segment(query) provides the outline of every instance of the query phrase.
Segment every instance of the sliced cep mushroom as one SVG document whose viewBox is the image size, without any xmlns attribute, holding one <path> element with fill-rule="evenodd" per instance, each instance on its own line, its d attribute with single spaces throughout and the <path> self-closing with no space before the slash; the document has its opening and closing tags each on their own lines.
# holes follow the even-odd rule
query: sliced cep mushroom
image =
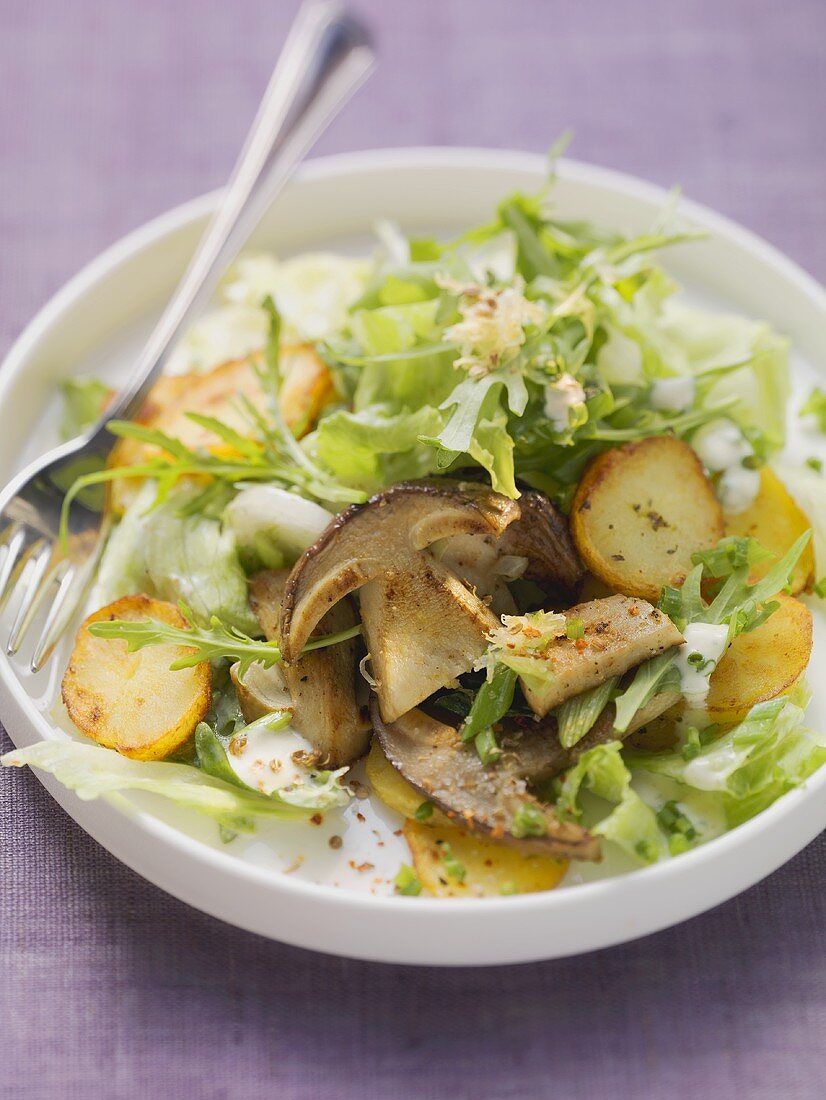
<svg viewBox="0 0 826 1100">
<path fill-rule="evenodd" d="M 559 704 L 600 684 L 611 677 L 623 674 L 643 661 L 682 643 L 683 637 L 668 617 L 645 600 L 616 595 L 574 606 L 563 612 L 568 622 L 580 621 L 583 632 L 579 638 L 560 637 L 552 641 L 541 657 L 554 675 L 545 683 L 522 678 L 521 683 L 526 700 L 538 717 L 542 717 Z"/>
<path fill-rule="evenodd" d="M 539 801 L 529 792 L 519 764 L 508 763 L 511 758 L 518 761 L 518 753 L 510 754 L 491 766 L 483 765 L 473 746 L 463 744 L 456 729 L 416 708 L 391 723 L 384 722 L 374 699 L 371 709 L 375 729 L 384 753 L 405 779 L 447 815 L 465 828 L 530 853 L 543 852 L 558 858 L 597 860 L 600 854 L 599 841 L 579 824 L 560 820 L 549 806 Z M 516 815 L 523 806 L 529 806 L 540 815 L 546 831 L 540 836 L 514 836 Z"/>
<path fill-rule="evenodd" d="M 501 554 L 526 558 L 528 564 L 523 575 L 525 579 L 534 581 L 551 592 L 565 597 L 578 590 L 586 574 L 569 531 L 567 520 L 542 493 L 527 490 L 520 498 L 520 520 L 508 528 L 500 542 Z"/>
<path fill-rule="evenodd" d="M 522 578 L 536 582 L 544 589 L 549 599 L 571 599 L 576 595 L 585 575 L 568 529 L 567 521 L 541 493 L 526 490 L 518 501 L 519 515 L 497 539 L 487 535 L 466 535 L 448 539 L 438 555 L 442 563 L 475 589 L 478 595 L 488 599 L 491 607 L 497 614 L 513 613 L 517 610 L 506 582 L 513 579 Z"/>
<path fill-rule="evenodd" d="M 370 723 L 358 700 L 357 649 L 355 639 L 308 653 L 290 664 L 268 670 L 277 673 L 270 681 L 274 686 L 278 674 L 282 677 L 287 696 L 291 703 L 294 728 L 310 741 L 323 763 L 333 767 L 349 764 L 366 752 L 370 742 Z M 271 640 L 279 640 L 282 602 L 288 570 L 258 572 L 250 581 L 250 603 L 266 637 Z M 357 624 L 358 618 L 351 600 L 343 600 L 328 611 L 318 623 L 315 634 L 335 633 Z M 250 687 L 250 675 L 257 666 L 253 666 L 244 679 L 246 687 Z M 244 706 L 239 692 L 239 703 Z"/>
<path fill-rule="evenodd" d="M 239 705 L 245 721 L 249 723 L 275 712 L 293 710 L 292 700 L 281 668 L 277 665 L 267 667 L 260 663 L 253 663 L 241 677 L 239 664 L 233 665 L 229 671 L 236 693 Z"/>
<path fill-rule="evenodd" d="M 484 601 L 426 549 L 437 541 L 461 535 L 501 536 L 520 515 L 520 505 L 483 485 L 446 480 L 402 483 L 341 514 L 295 566 L 286 585 L 281 622 L 282 651 L 287 664 L 293 663 L 323 615 L 348 593 L 360 588 L 361 615 L 383 719 L 392 721 L 462 673 L 467 672 L 487 648 L 487 635 L 498 622 Z"/>
</svg>

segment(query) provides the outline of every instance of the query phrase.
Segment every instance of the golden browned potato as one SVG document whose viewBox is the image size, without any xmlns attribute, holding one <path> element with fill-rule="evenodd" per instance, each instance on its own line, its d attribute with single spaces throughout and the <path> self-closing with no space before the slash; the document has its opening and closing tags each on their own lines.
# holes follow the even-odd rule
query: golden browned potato
<svg viewBox="0 0 826 1100">
<path fill-rule="evenodd" d="M 126 756 L 142 760 L 158 760 L 167 757 L 187 742 L 211 706 L 211 671 L 208 663 L 172 672 L 169 665 L 192 651 L 185 647 L 170 645 L 151 646 L 130 654 L 124 640 L 96 638 L 87 629 L 93 622 L 121 619 L 139 621 L 153 618 L 180 627 L 187 625 L 183 617 L 173 604 L 134 594 L 119 599 L 89 616 L 79 629 L 72 654 L 62 682 L 62 696 L 70 717 L 78 729 L 103 746 L 115 749 Z"/>
<path fill-rule="evenodd" d="M 625 739 L 625 744 L 636 749 L 653 752 L 672 751 L 679 741 L 681 720 L 685 710 L 685 703 L 681 700 L 663 713 L 657 716 L 635 730 Z"/>
<path fill-rule="evenodd" d="M 425 801 L 423 795 L 412 786 L 387 759 L 377 738 L 374 737 L 366 763 L 366 774 L 369 782 L 374 791 L 387 806 L 406 817 L 412 818 Z M 449 824 L 447 817 L 434 807 L 432 813 L 427 819 L 431 824 Z"/>
<path fill-rule="evenodd" d="M 193 412 L 216 419 L 245 436 L 252 435 L 251 425 L 238 400 L 242 395 L 258 410 L 266 414 L 266 398 L 255 368 L 261 356 L 252 356 L 222 364 L 205 373 L 163 378 L 154 386 L 138 419 L 141 423 L 162 431 L 193 449 L 202 448 L 223 454 L 228 447 L 210 431 L 191 420 L 187 414 Z M 335 390 L 331 373 L 310 345 L 285 345 L 281 351 L 281 368 L 283 376 L 280 394 L 280 405 L 286 422 L 299 438 L 312 428 L 322 408 L 335 398 Z M 159 453 L 157 448 L 132 440 L 119 440 L 110 455 L 109 466 L 138 464 Z M 108 499 L 115 514 L 122 514 L 134 496 L 141 483 L 135 479 L 119 480 L 112 482 Z"/>
<path fill-rule="evenodd" d="M 525 855 L 520 851 L 470 834 L 450 824 L 436 826 L 408 820 L 404 827 L 404 835 L 410 848 L 415 872 L 425 891 L 432 896 L 444 898 L 498 896 L 509 894 L 537 892 L 551 890 L 559 884 L 568 867 L 568 861 L 554 859 L 544 855 Z"/>
<path fill-rule="evenodd" d="M 712 720 L 724 724 L 734 723 L 743 719 L 752 706 L 788 692 L 793 688 L 807 667 L 812 649 L 812 617 L 807 607 L 795 598 L 780 593 L 776 598 L 781 605 L 757 630 L 737 636 L 723 656 L 711 677 L 706 707 Z"/>
<path fill-rule="evenodd" d="M 723 512 L 697 455 L 688 445 L 671 436 L 649 438 L 607 451 L 595 459 L 587 468 L 576 491 L 571 512 L 571 530 L 578 552 L 589 571 L 614 591 L 656 602 L 664 585 L 680 585 L 692 566 L 691 554 L 715 545 L 724 533 Z"/>
<path fill-rule="evenodd" d="M 810 529 L 811 523 L 790 495 L 781 481 L 770 468 L 763 466 L 759 492 L 751 506 L 743 512 L 725 517 L 726 534 L 736 536 L 750 536 L 756 539 L 778 558 L 787 552 L 802 533 Z M 814 581 L 814 554 L 811 541 L 799 559 L 792 576 L 792 593 L 797 594 Z M 752 573 L 755 578 L 761 578 L 774 563 L 774 559 L 755 565 Z"/>
</svg>

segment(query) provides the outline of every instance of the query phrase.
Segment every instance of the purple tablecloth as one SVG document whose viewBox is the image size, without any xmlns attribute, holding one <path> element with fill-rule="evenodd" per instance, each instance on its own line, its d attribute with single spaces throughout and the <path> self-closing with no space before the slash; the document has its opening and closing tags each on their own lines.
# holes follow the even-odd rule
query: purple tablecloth
<svg viewBox="0 0 826 1100">
<path fill-rule="evenodd" d="M 274 1097 L 299 1100 L 473 1097 L 499 1098 L 820 1097 L 826 1095 L 826 960 L 823 949 L 825 844 L 822 838 L 771 878 L 714 912 L 643 941 L 572 960 L 489 971 L 408 969 L 341 961 L 273 944 L 205 917 L 137 878 L 84 835 L 26 772 L 0 775 L 0 1095 L 11 1097 Z M 672 184 L 754 228 L 826 279 L 825 8 L 824 0 L 706 0 L 549 3 L 542 0 L 362 0 L 382 42 L 382 69 L 322 143 L 320 152 L 386 145 L 449 143 L 542 149 L 569 124 L 577 129 L 574 155 Z M 295 5 L 262 0 L 113 3 L 103 0 L 0 0 L 0 344 L 4 349 L 46 297 L 105 245 L 151 216 L 224 180 Z"/>
</svg>

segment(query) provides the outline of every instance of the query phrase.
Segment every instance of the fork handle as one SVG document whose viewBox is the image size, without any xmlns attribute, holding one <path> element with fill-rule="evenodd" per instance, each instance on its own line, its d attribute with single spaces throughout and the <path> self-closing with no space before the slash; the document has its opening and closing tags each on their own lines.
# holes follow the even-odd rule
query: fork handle
<svg viewBox="0 0 826 1100">
<path fill-rule="evenodd" d="M 108 419 L 131 419 L 136 415 L 167 356 L 196 315 L 206 305 L 220 279 L 299 162 L 333 118 L 373 70 L 374 55 L 366 29 L 333 0 L 304 4 L 296 17 L 224 194 L 176 291 L 152 333 L 128 381 L 91 435 L 103 435 Z"/>
</svg>

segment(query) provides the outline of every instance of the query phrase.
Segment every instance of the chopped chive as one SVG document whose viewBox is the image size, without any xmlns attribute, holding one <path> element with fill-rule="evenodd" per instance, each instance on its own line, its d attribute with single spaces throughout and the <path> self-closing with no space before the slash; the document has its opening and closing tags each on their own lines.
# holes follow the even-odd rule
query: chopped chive
<svg viewBox="0 0 826 1100">
<path fill-rule="evenodd" d="M 575 640 L 584 637 L 585 631 L 584 621 L 580 618 L 575 618 L 567 621 L 566 628 L 566 635 L 568 639 Z"/>
<path fill-rule="evenodd" d="M 544 836 L 547 831 L 547 824 L 540 810 L 536 806 L 529 803 L 524 803 L 518 808 L 513 817 L 511 835 L 518 839 L 533 836 Z"/>
<path fill-rule="evenodd" d="M 466 875 L 466 869 L 463 863 L 455 857 L 450 844 L 444 844 L 442 851 L 442 861 L 446 874 L 460 884 L 463 883 Z"/>
<path fill-rule="evenodd" d="M 403 864 L 400 869 L 394 880 L 395 887 L 398 894 L 408 896 L 416 896 L 420 894 L 422 890 L 422 885 L 412 868 L 409 865 Z"/>
<path fill-rule="evenodd" d="M 502 751 L 497 742 L 493 729 L 489 727 L 479 732 L 474 741 L 477 753 L 482 764 L 487 765 L 495 763 L 501 756 Z"/>
<path fill-rule="evenodd" d="M 423 801 L 417 808 L 414 813 L 414 818 L 422 823 L 427 820 L 432 816 L 434 809 L 433 804 L 427 801 Z"/>
</svg>

